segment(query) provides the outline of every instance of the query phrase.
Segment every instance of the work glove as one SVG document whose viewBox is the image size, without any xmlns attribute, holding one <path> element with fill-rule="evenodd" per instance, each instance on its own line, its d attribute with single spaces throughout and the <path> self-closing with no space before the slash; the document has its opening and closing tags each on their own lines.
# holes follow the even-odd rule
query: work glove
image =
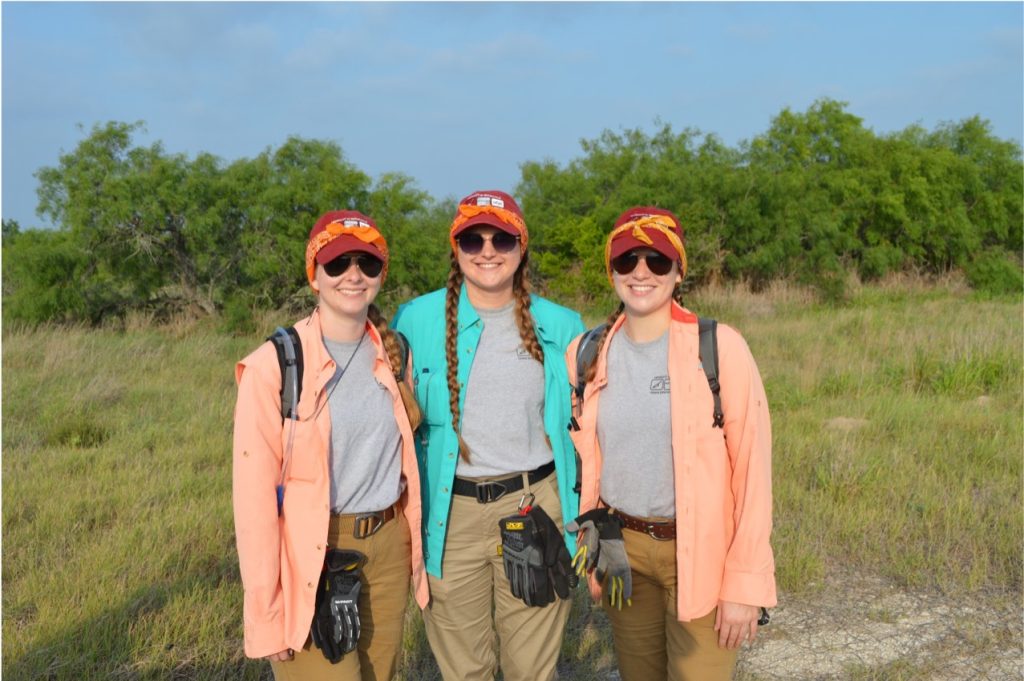
<svg viewBox="0 0 1024 681">
<path fill-rule="evenodd" d="M 578 585 L 578 578 L 572 568 L 571 557 L 566 547 L 563 535 L 549 515 L 539 506 L 532 506 L 527 515 L 533 518 L 535 526 L 538 530 L 544 545 L 544 563 L 547 569 L 549 581 L 556 595 L 562 599 L 570 598 L 572 589 Z"/>
<path fill-rule="evenodd" d="M 501 548 L 505 573 L 510 585 L 511 593 L 529 606 L 546 606 L 555 599 L 545 564 L 545 552 L 534 517 L 526 513 L 518 512 L 500 519 L 499 526 L 502 542 Z"/>
<path fill-rule="evenodd" d="M 587 573 L 596 569 L 596 578 L 608 595 L 610 604 L 620 610 L 624 601 L 631 606 L 632 578 L 621 529 L 623 520 L 605 508 L 596 508 L 581 515 L 567 525 L 566 529 L 571 532 L 576 531 L 578 549 L 572 564 L 578 576 L 582 577 Z"/>
<path fill-rule="evenodd" d="M 353 651 L 357 646 L 360 633 L 360 622 L 358 608 L 361 568 L 367 557 L 359 551 L 331 549 L 326 554 L 325 566 L 320 578 L 311 633 L 313 641 L 332 664 L 338 663 L 346 653 Z"/>
</svg>

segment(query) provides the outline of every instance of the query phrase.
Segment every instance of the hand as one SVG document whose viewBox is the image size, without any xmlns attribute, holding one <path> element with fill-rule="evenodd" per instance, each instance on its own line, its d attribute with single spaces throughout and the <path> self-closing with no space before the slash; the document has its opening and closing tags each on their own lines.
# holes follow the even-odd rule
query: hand
<svg viewBox="0 0 1024 681">
<path fill-rule="evenodd" d="M 759 607 L 720 600 L 718 606 L 714 629 L 719 632 L 718 644 L 720 648 L 737 649 L 744 641 L 753 642 L 756 637 L 758 628 L 757 622 L 761 612 Z"/>
<path fill-rule="evenodd" d="M 579 579 L 585 578 L 586 574 L 595 568 L 599 554 L 600 525 L 608 522 L 608 508 L 598 508 L 587 512 L 578 517 L 566 526 L 567 532 L 576 532 L 578 549 L 572 561 L 572 565 Z"/>
<path fill-rule="evenodd" d="M 264 659 L 271 661 L 290 661 L 294 656 L 294 651 L 289 648 L 271 655 L 265 656 Z"/>
</svg>

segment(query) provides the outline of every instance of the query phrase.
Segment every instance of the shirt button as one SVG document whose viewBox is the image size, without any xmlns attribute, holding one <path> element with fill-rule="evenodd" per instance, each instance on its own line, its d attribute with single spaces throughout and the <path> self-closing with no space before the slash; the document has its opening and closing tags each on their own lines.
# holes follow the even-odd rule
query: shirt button
<svg viewBox="0 0 1024 681">
<path fill-rule="evenodd" d="M 322 545 L 318 544 L 316 548 L 319 551 L 323 549 Z"/>
<path fill-rule="evenodd" d="M 313 584 L 312 582 L 308 582 L 307 584 L 307 588 L 313 588 Z"/>
<path fill-rule="evenodd" d="M 443 487 L 442 490 L 443 492 L 447 493 L 449 491 L 448 487 Z"/>
<path fill-rule="evenodd" d="M 439 527 L 443 527 L 443 521 L 438 521 L 438 525 Z"/>
<path fill-rule="evenodd" d="M 244 450 L 242 454 L 244 458 L 249 456 L 249 452 L 246 450 L 245 452 Z"/>
<path fill-rule="evenodd" d="M 449 451 L 448 456 L 449 459 L 454 458 L 454 453 Z"/>
</svg>

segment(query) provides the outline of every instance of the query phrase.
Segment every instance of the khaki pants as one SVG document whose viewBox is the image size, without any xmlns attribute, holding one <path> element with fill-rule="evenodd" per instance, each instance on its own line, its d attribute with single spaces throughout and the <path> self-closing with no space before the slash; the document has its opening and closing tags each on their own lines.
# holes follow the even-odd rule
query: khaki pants
<svg viewBox="0 0 1024 681">
<path fill-rule="evenodd" d="M 432 603 L 424 612 L 425 627 L 430 646 L 446 681 L 489 681 L 495 678 L 498 666 L 497 649 L 500 642 L 500 663 L 505 681 L 543 681 L 553 679 L 571 600 L 559 600 L 545 607 L 531 607 L 512 596 L 498 549 L 500 543 L 499 520 L 516 512 L 524 492 L 515 492 L 492 503 L 482 504 L 472 497 L 453 495 L 441 579 L 428 575 Z M 532 486 L 536 505 L 540 505 L 559 528 L 563 529 L 556 475 L 552 475 Z"/>
<path fill-rule="evenodd" d="M 411 556 L 409 524 L 401 512 L 374 534 L 359 540 L 353 536 L 355 517 L 350 515 L 332 516 L 329 524 L 328 545 L 333 548 L 354 549 L 368 556 L 362 575 L 359 601 L 360 633 L 357 651 L 346 654 L 338 664 L 331 664 L 308 638 L 303 650 L 296 652 L 292 660 L 284 662 L 271 661 L 275 681 L 388 681 L 394 676 L 402 645 L 403 624 L 410 586 Z"/>
<path fill-rule="evenodd" d="M 660 541 L 640 532 L 622 529 L 632 574 L 632 606 L 623 605 L 622 611 L 610 607 L 606 598 L 602 600 L 612 625 L 614 643 L 622 681 L 652 681 L 668 679 L 672 681 L 724 681 L 732 677 L 736 661 L 736 651 L 719 648 L 714 628 L 716 608 L 703 617 L 687 622 L 677 621 L 677 583 L 674 540 Z"/>
</svg>

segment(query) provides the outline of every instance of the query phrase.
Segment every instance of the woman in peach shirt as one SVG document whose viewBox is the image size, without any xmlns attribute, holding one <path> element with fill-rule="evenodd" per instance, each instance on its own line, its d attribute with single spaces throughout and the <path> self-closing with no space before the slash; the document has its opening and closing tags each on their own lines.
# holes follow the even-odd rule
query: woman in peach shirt
<svg viewBox="0 0 1024 681">
<path fill-rule="evenodd" d="M 388 247 L 372 219 L 356 211 L 333 211 L 321 216 L 311 231 L 306 250 L 306 274 L 319 303 L 310 317 L 295 323 L 303 364 L 297 412 L 286 419 L 282 412 L 282 374 L 274 344 L 267 342 L 236 365 L 238 392 L 234 430 L 233 497 L 237 543 L 244 593 L 245 655 L 270 660 L 276 679 L 386 680 L 393 676 L 402 644 L 402 625 L 412 576 L 413 593 L 421 608 L 427 605 L 428 589 L 422 560 L 419 480 L 412 435 L 419 414 L 408 383 L 401 383 L 403 352 L 373 302 L 387 273 Z M 345 615 L 336 630 L 331 616 Z"/>
<path fill-rule="evenodd" d="M 611 621 L 620 673 L 625 681 L 731 679 L 739 645 L 755 638 L 762 608 L 776 605 L 773 556 L 769 541 L 771 526 L 771 435 L 767 401 L 757 367 L 742 336 L 723 324 L 717 330 L 721 408 L 725 420 L 716 417 L 713 396 L 699 356 L 698 318 L 679 302 L 678 288 L 686 273 L 686 256 L 679 219 L 663 208 L 635 207 L 620 215 L 605 246 L 607 274 L 621 302 L 602 332 L 589 338 L 597 347 L 595 360 L 586 369 L 583 395 L 574 395 L 573 439 L 581 460 L 581 515 L 568 529 L 580 528 L 577 566 L 590 570 L 592 595 L 603 598 Z M 577 349 L 585 334 L 571 344 L 566 354 L 570 380 L 577 383 Z"/>
</svg>

